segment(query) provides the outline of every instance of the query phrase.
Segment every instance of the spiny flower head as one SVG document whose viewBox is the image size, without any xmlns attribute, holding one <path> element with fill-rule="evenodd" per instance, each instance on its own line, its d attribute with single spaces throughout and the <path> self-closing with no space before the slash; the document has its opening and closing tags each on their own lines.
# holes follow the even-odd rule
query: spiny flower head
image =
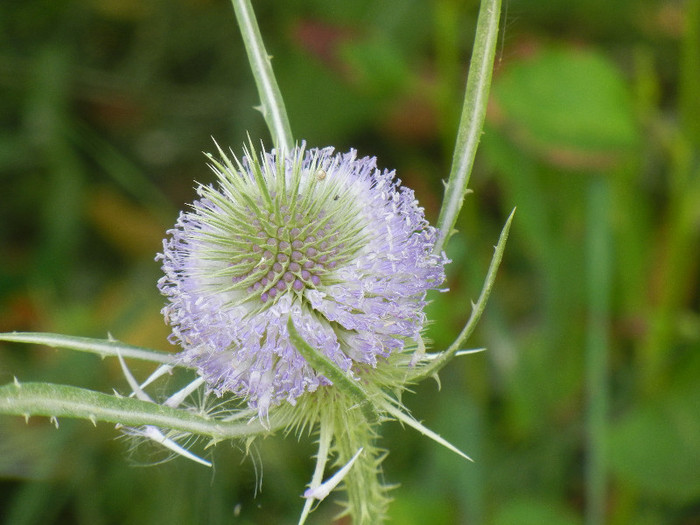
<svg viewBox="0 0 700 525">
<path fill-rule="evenodd" d="M 181 361 L 197 368 L 211 390 L 220 395 L 228 391 L 242 397 L 265 418 L 270 407 L 286 401 L 292 404 L 303 394 L 331 382 L 312 369 L 290 341 L 287 325 L 290 316 L 303 339 L 351 377 L 359 378 L 362 370 L 374 368 L 418 338 L 424 323 L 425 291 L 440 286 L 444 279 L 445 256 L 432 254 L 437 232 L 427 223 L 412 190 L 400 185 L 393 172 L 378 170 L 375 158 L 358 158 L 356 151 L 336 154 L 332 148 L 306 150 L 303 144 L 282 157 L 275 150 L 257 155 L 247 150 L 241 160 L 229 158 L 220 151 L 222 161 L 209 157 L 219 185 L 198 187 L 199 198 L 187 212 L 182 212 L 159 254 L 165 275 L 159 280 L 159 288 L 169 301 L 162 313 L 172 327 L 171 342 L 182 345 Z"/>
</svg>

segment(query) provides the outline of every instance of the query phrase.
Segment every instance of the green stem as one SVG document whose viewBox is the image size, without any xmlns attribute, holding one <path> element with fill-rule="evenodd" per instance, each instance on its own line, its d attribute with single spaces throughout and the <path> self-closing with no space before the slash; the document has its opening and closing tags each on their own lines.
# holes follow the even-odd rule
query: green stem
<svg viewBox="0 0 700 525">
<path fill-rule="evenodd" d="M 126 397 L 120 397 L 73 386 L 44 383 L 14 383 L 0 386 L 0 414 L 16 415 L 25 417 L 36 416 L 79 418 L 89 420 L 94 423 L 98 421 L 115 423 L 131 427 L 150 425 L 165 429 L 170 429 L 210 437 L 216 440 L 267 434 L 284 426 L 282 418 L 278 421 L 271 419 L 269 429 L 258 420 L 252 421 L 223 421 L 211 418 L 205 415 Z"/>
<path fill-rule="evenodd" d="M 173 354 L 127 344 L 113 339 L 105 340 L 51 333 L 29 332 L 13 332 L 9 333 L 0 333 L 0 341 L 38 344 L 56 348 L 68 349 L 98 354 L 104 357 L 109 356 L 115 357 L 119 355 L 124 358 L 138 359 L 158 363 L 176 365 L 176 359 Z"/>
<path fill-rule="evenodd" d="M 501 0 L 482 0 L 477 23 L 476 34 L 468 76 L 465 96 L 453 158 L 453 161 L 437 225 L 440 233 L 434 249 L 436 253 L 443 251 L 452 233 L 466 194 L 470 176 L 486 113 L 498 34 L 498 25 L 500 16 Z"/>
<path fill-rule="evenodd" d="M 450 361 L 463 346 L 474 330 L 485 308 L 495 281 L 496 275 L 502 259 L 511 224 L 516 210 L 512 211 L 501 233 L 481 292 L 476 304 L 472 305 L 472 312 L 466 324 L 456 339 L 447 350 L 442 353 L 428 364 L 416 369 L 415 373 L 409 376 L 410 381 L 417 382 L 434 375 Z"/>
<path fill-rule="evenodd" d="M 316 466 L 309 487 L 314 489 L 320 486 L 322 482 L 333 438 L 333 427 L 329 422 L 328 412 L 333 409 L 331 403 L 324 403 L 320 409 L 321 414 L 320 417 L 318 445 L 318 451 L 316 457 Z M 303 525 L 312 509 L 312 507 L 316 500 L 312 498 L 307 498 L 302 511 L 298 525 Z"/>
<path fill-rule="evenodd" d="M 606 489 L 606 458 L 605 447 L 608 391 L 607 386 L 607 376 L 609 345 L 612 246 L 608 212 L 610 199 L 608 181 L 601 177 L 591 182 L 588 195 L 588 211 L 587 216 L 588 228 L 586 252 L 588 303 L 589 314 L 586 347 L 586 380 L 587 402 L 586 424 L 587 446 L 586 469 L 586 525 L 600 525 L 605 523 Z"/>
<path fill-rule="evenodd" d="M 271 66 L 270 57 L 265 48 L 250 0 L 231 0 L 242 36 L 261 101 L 261 110 L 273 139 L 276 148 L 289 152 L 293 145 L 293 140 L 290 126 L 283 100 Z"/>
<path fill-rule="evenodd" d="M 344 480 L 344 487 L 347 494 L 346 510 L 343 514 L 348 514 L 352 519 L 352 523 L 358 525 L 372 525 L 385 523 L 389 500 L 387 493 L 390 487 L 381 484 L 381 463 L 385 456 L 382 450 L 376 447 L 376 423 L 367 419 L 365 412 L 358 407 L 351 398 L 340 392 L 333 401 L 332 420 L 334 438 L 333 451 L 337 454 L 336 467 L 342 467 L 363 447 L 362 452 Z"/>
</svg>

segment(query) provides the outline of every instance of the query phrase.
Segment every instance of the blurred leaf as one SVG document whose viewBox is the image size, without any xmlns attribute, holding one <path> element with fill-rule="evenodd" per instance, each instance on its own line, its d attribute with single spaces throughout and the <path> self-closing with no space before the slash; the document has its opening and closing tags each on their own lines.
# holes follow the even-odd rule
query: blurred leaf
<svg viewBox="0 0 700 525">
<path fill-rule="evenodd" d="M 104 187 L 93 190 L 87 200 L 87 214 L 100 234 L 113 244 L 119 252 L 131 258 L 152 257 L 162 248 L 162 241 L 167 227 L 150 213 L 126 200 L 115 191 Z"/>
<path fill-rule="evenodd" d="M 376 102 L 363 96 L 354 89 L 338 74 L 326 69 L 320 64 L 312 60 L 305 54 L 293 54 L 286 57 L 288 61 L 275 63 L 279 83 L 289 107 L 289 117 L 293 124 L 297 135 L 309 141 L 311 146 L 326 146 L 333 143 L 340 148 L 340 137 L 346 137 L 366 128 L 376 115 Z"/>
<path fill-rule="evenodd" d="M 111 286 L 107 287 L 94 308 L 96 317 L 94 323 L 109 327 L 110 334 L 134 345 L 167 351 L 172 351 L 178 348 L 167 342 L 167 338 L 170 333 L 170 327 L 166 324 L 160 311 L 165 300 L 158 292 L 156 286 L 156 278 L 148 279 L 150 272 L 145 275 L 137 274 L 124 281 L 120 281 Z"/>
<path fill-rule="evenodd" d="M 19 479 L 38 479 L 46 477 L 55 462 L 51 455 L 51 451 L 46 447 L 47 434 L 54 430 L 46 426 L 38 427 L 26 425 L 23 420 L 14 420 L 7 418 L 0 429 L 0 478 L 4 477 Z"/>
<path fill-rule="evenodd" d="M 126 21 L 137 20 L 141 18 L 151 11 L 154 7 L 155 2 L 151 1 L 135 0 L 100 0 L 100 1 L 90 1 L 91 6 L 105 16 Z"/>
<path fill-rule="evenodd" d="M 364 90 L 374 94 L 386 96 L 404 89 L 410 85 L 411 76 L 404 58 L 395 43 L 382 39 L 350 41 L 341 47 L 341 55 L 350 69 L 349 73 L 351 82 Z"/>
<path fill-rule="evenodd" d="M 696 380 L 700 375 L 700 359 L 696 359 L 685 371 L 686 379 L 678 382 L 674 389 L 657 398 L 649 400 L 636 406 L 611 429 L 609 447 L 610 462 L 616 476 L 647 494 L 675 504 L 688 504 L 700 498 L 700 455 L 699 439 L 700 433 L 700 383 Z"/>
<path fill-rule="evenodd" d="M 487 132 L 482 151 L 498 171 L 507 197 L 504 201 L 518 205 L 518 214 L 508 251 L 510 258 L 518 251 L 531 261 L 527 279 L 519 282 L 523 289 L 513 304 L 531 313 L 521 317 L 517 342 L 517 349 L 509 366 L 501 369 L 508 393 L 505 403 L 510 408 L 508 422 L 519 435 L 535 431 L 548 432 L 552 430 L 546 414 L 566 414 L 571 411 L 572 396 L 576 396 L 581 377 L 581 334 L 583 329 L 581 311 L 583 302 L 582 229 L 583 214 L 581 197 L 586 180 L 581 177 L 563 177 L 562 172 L 546 166 L 514 147 L 500 134 Z M 557 373 L 552 375 L 551 366 L 556 361 Z M 548 388 L 532 388 L 546 383 Z"/>
<path fill-rule="evenodd" d="M 449 506 L 444 504 L 443 500 L 437 499 L 432 495 L 427 495 L 419 491 L 411 492 L 411 497 L 405 497 L 406 494 L 398 495 L 390 507 L 390 517 L 391 523 L 406 525 L 420 525 L 434 523 L 454 523 L 454 510 Z"/>
<path fill-rule="evenodd" d="M 595 51 L 554 48 L 539 52 L 530 58 L 509 64 L 494 83 L 491 118 L 513 140 L 520 146 L 533 151 L 555 165 L 576 168 L 590 168 L 605 167 L 616 161 L 638 143 L 638 135 L 630 93 L 619 71 L 604 55 Z"/>
<path fill-rule="evenodd" d="M 120 153 L 117 149 L 87 126 L 81 123 L 77 123 L 69 131 L 72 139 L 77 146 L 93 157 L 95 162 L 123 189 L 152 214 L 169 222 L 176 212 L 171 203 L 160 190 L 141 169 Z M 167 147 L 167 140 L 164 136 L 161 141 L 159 151 L 161 155 Z M 155 222 L 151 217 L 147 222 Z M 130 208 L 136 209 L 135 205 Z"/>
<path fill-rule="evenodd" d="M 551 501 L 527 499 L 519 499 L 502 502 L 491 523 L 493 525 L 544 525 L 577 525 L 582 522 L 569 510 L 557 501 Z"/>
<path fill-rule="evenodd" d="M 700 2 L 696 1 L 687 2 L 684 19 L 685 25 L 681 53 L 682 66 L 680 70 L 679 87 L 679 95 L 680 117 L 685 131 L 689 139 L 696 147 L 700 145 L 700 98 L 697 91 L 700 80 L 700 39 Z"/>
<path fill-rule="evenodd" d="M 74 262 L 74 255 L 81 232 L 81 203 L 84 197 L 84 166 L 67 140 L 65 131 L 70 118 L 69 108 L 72 67 L 69 54 L 63 48 L 47 48 L 39 54 L 33 70 L 34 82 L 27 102 L 26 125 L 34 140 L 37 149 L 35 154 L 44 160 L 46 172 L 42 187 L 38 188 L 35 206 L 41 210 L 41 240 L 35 276 L 38 282 L 68 286 L 64 273 Z"/>
</svg>

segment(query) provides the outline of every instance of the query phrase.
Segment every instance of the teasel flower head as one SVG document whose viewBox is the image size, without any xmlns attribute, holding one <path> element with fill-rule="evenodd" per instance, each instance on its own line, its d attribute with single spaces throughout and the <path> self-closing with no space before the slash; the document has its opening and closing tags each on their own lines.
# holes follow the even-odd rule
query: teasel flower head
<svg viewBox="0 0 700 525">
<path fill-rule="evenodd" d="M 358 382 L 415 346 L 425 321 L 426 292 L 443 284 L 445 256 L 433 253 L 437 232 L 427 222 L 412 190 L 400 184 L 393 171 L 378 170 L 375 158 L 358 158 L 356 150 L 337 154 L 332 147 L 307 150 L 303 144 L 284 155 L 274 150 L 257 154 L 250 146 L 240 159 L 219 150 L 220 160 L 209 155 L 210 165 L 218 179 L 217 185 L 197 187 L 199 199 L 180 215 L 160 254 L 164 272 L 158 287 L 169 301 L 162 313 L 172 328 L 171 342 L 181 346 L 180 361 L 197 369 L 210 390 L 220 395 L 230 392 L 244 399 L 264 420 L 271 408 L 284 403 L 295 405 L 301 396 L 332 384 L 330 380 L 311 366 L 291 341 L 288 320 L 307 344 L 353 380 Z"/>
</svg>

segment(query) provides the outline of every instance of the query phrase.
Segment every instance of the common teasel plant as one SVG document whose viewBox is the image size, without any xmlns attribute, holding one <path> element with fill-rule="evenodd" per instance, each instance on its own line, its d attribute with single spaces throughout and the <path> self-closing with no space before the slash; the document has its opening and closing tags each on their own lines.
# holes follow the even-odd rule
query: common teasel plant
<svg viewBox="0 0 700 525">
<path fill-rule="evenodd" d="M 356 151 L 336 152 L 333 147 L 313 148 L 293 139 L 282 99 L 249 0 L 232 0 L 261 100 L 261 109 L 275 146 L 268 151 L 250 141 L 239 156 L 216 145 L 216 155 L 206 155 L 218 182 L 197 187 L 198 200 L 181 213 L 158 255 L 164 274 L 157 285 L 167 301 L 162 313 L 172 329 L 170 339 L 181 351 L 171 354 L 118 342 L 44 333 L 0 333 L 0 339 L 84 351 L 117 358 L 132 392 L 127 396 L 103 393 L 74 386 L 15 381 L 0 388 L 0 414 L 25 416 L 68 417 L 115 423 L 125 433 L 158 443 L 172 452 L 211 467 L 211 463 L 188 449 L 191 436 L 207 438 L 209 446 L 231 438 L 250 446 L 254 439 L 274 433 L 313 433 L 317 442 L 316 465 L 305 493 L 299 523 L 304 523 L 315 505 L 336 489 L 345 490 L 344 511 L 357 524 L 382 522 L 386 516 L 391 487 L 383 483 L 381 464 L 387 452 L 380 445 L 380 424 L 391 419 L 412 428 L 468 460 L 468 456 L 412 417 L 401 401 L 403 393 L 422 380 L 433 377 L 455 357 L 477 351 L 463 349 L 485 307 L 504 249 L 513 214 L 508 219 L 499 238 L 482 290 L 460 335 L 445 351 L 428 352 L 421 335 L 425 322 L 426 292 L 444 287 L 445 248 L 463 203 L 485 115 L 498 30 L 500 1 L 482 1 L 453 162 L 436 228 L 428 224 L 412 190 L 402 185 L 394 172 L 378 168 L 376 158 L 359 157 Z M 177 368 L 194 370 L 195 379 L 163 400 L 146 393 L 151 385 Z M 131 358 L 159 365 L 143 382 L 135 379 L 125 362 Z M 217 402 L 194 404 L 186 401 L 200 391 Z"/>
</svg>

